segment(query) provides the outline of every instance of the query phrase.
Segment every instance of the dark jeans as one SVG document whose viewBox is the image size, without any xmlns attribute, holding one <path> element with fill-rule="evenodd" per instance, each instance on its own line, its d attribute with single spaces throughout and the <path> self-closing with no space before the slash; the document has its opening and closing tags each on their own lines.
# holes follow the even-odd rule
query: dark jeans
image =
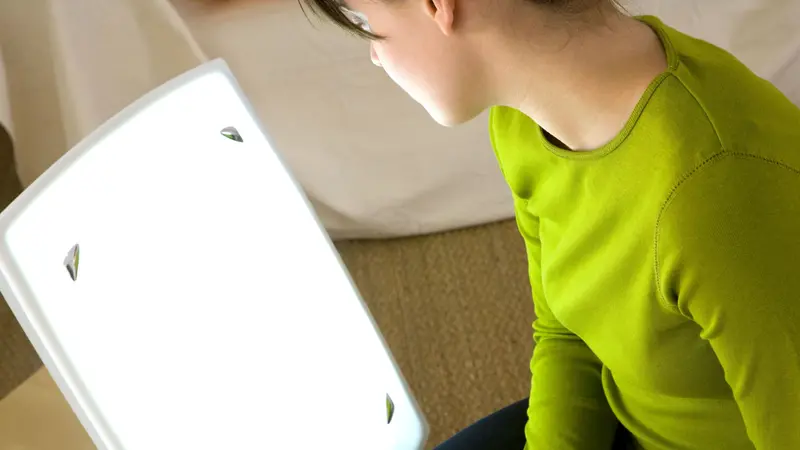
<svg viewBox="0 0 800 450">
<path fill-rule="evenodd" d="M 524 429 L 528 418 L 527 414 L 528 398 L 502 409 L 472 424 L 435 448 L 435 450 L 522 450 L 525 445 Z M 620 426 L 615 441 L 613 449 L 626 449 L 627 431 Z"/>
</svg>

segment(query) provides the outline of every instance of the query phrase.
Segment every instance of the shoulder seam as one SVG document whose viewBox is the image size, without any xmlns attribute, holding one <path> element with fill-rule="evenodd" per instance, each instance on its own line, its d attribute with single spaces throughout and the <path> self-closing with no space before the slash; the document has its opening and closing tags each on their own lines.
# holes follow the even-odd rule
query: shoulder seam
<svg viewBox="0 0 800 450">
<path fill-rule="evenodd" d="M 712 119 L 707 109 L 700 101 L 697 96 L 676 73 L 672 72 L 672 74 L 676 80 L 680 83 L 683 88 L 692 98 L 703 113 L 708 123 L 711 127 L 718 142 L 723 151 L 726 150 L 721 137 L 718 129 L 716 125 Z"/>
<path fill-rule="evenodd" d="M 660 286 L 661 278 L 659 259 L 659 246 L 661 230 L 661 224 L 664 214 L 677 195 L 679 189 L 689 180 L 702 170 L 707 167 L 726 157 L 755 160 L 775 165 L 790 171 L 800 176 L 800 170 L 785 163 L 777 160 L 758 155 L 739 152 L 727 152 L 723 149 L 703 161 L 690 171 L 683 175 L 675 185 L 670 190 L 658 213 L 655 226 L 654 239 L 654 265 L 655 287 L 660 305 L 676 313 L 680 313 L 675 305 L 670 304 Z"/>
</svg>

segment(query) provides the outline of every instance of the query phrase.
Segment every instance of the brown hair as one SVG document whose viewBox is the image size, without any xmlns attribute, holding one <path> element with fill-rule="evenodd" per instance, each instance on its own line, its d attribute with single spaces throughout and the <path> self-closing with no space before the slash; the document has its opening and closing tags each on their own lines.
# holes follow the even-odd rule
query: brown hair
<svg viewBox="0 0 800 450">
<path fill-rule="evenodd" d="M 366 30 L 357 24 L 353 22 L 343 10 L 344 5 L 341 0 L 297 0 L 305 13 L 305 5 L 317 16 L 328 20 L 332 22 L 345 30 L 358 36 L 372 40 L 381 40 L 383 37 Z M 618 9 L 622 9 L 617 0 L 524 0 L 539 5 L 554 8 L 560 13 L 573 14 L 585 11 L 591 7 L 610 3 Z"/>
</svg>

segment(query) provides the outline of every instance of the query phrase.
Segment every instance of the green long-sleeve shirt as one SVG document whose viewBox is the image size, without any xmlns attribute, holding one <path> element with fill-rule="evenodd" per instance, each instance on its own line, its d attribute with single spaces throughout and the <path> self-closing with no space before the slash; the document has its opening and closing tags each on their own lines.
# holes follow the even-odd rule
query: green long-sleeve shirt
<svg viewBox="0 0 800 450">
<path fill-rule="evenodd" d="M 738 449 L 779 450 L 800 449 L 800 110 L 769 83 L 756 76 L 729 53 L 670 28 L 653 17 L 642 17 L 658 34 L 667 53 L 668 69 L 651 83 L 622 132 L 606 146 L 589 152 L 572 152 L 552 145 L 534 121 L 516 110 L 498 106 L 491 112 L 490 131 L 499 163 L 514 196 L 518 225 L 527 247 L 536 317 L 533 327 L 536 345 L 531 363 L 532 385 L 526 434 L 529 450 L 609 449 L 618 422 L 630 430 L 639 448 L 651 450 Z"/>
</svg>

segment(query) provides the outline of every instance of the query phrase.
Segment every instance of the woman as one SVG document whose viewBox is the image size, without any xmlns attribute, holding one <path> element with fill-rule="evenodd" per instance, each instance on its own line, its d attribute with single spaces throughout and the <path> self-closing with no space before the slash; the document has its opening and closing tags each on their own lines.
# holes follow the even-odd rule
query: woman
<svg viewBox="0 0 800 450">
<path fill-rule="evenodd" d="M 443 125 L 461 124 L 491 107 L 490 131 L 498 162 L 513 194 L 518 225 L 527 247 L 536 315 L 530 398 L 482 420 L 441 445 L 441 449 L 582 450 L 630 447 L 644 449 L 800 449 L 800 279 L 795 268 L 800 261 L 800 110 L 770 84 L 756 76 L 727 52 L 673 30 L 655 17 L 627 17 L 609 0 L 392 0 L 305 0 L 306 4 L 351 31 L 372 40 L 371 59 Z"/>
</svg>

